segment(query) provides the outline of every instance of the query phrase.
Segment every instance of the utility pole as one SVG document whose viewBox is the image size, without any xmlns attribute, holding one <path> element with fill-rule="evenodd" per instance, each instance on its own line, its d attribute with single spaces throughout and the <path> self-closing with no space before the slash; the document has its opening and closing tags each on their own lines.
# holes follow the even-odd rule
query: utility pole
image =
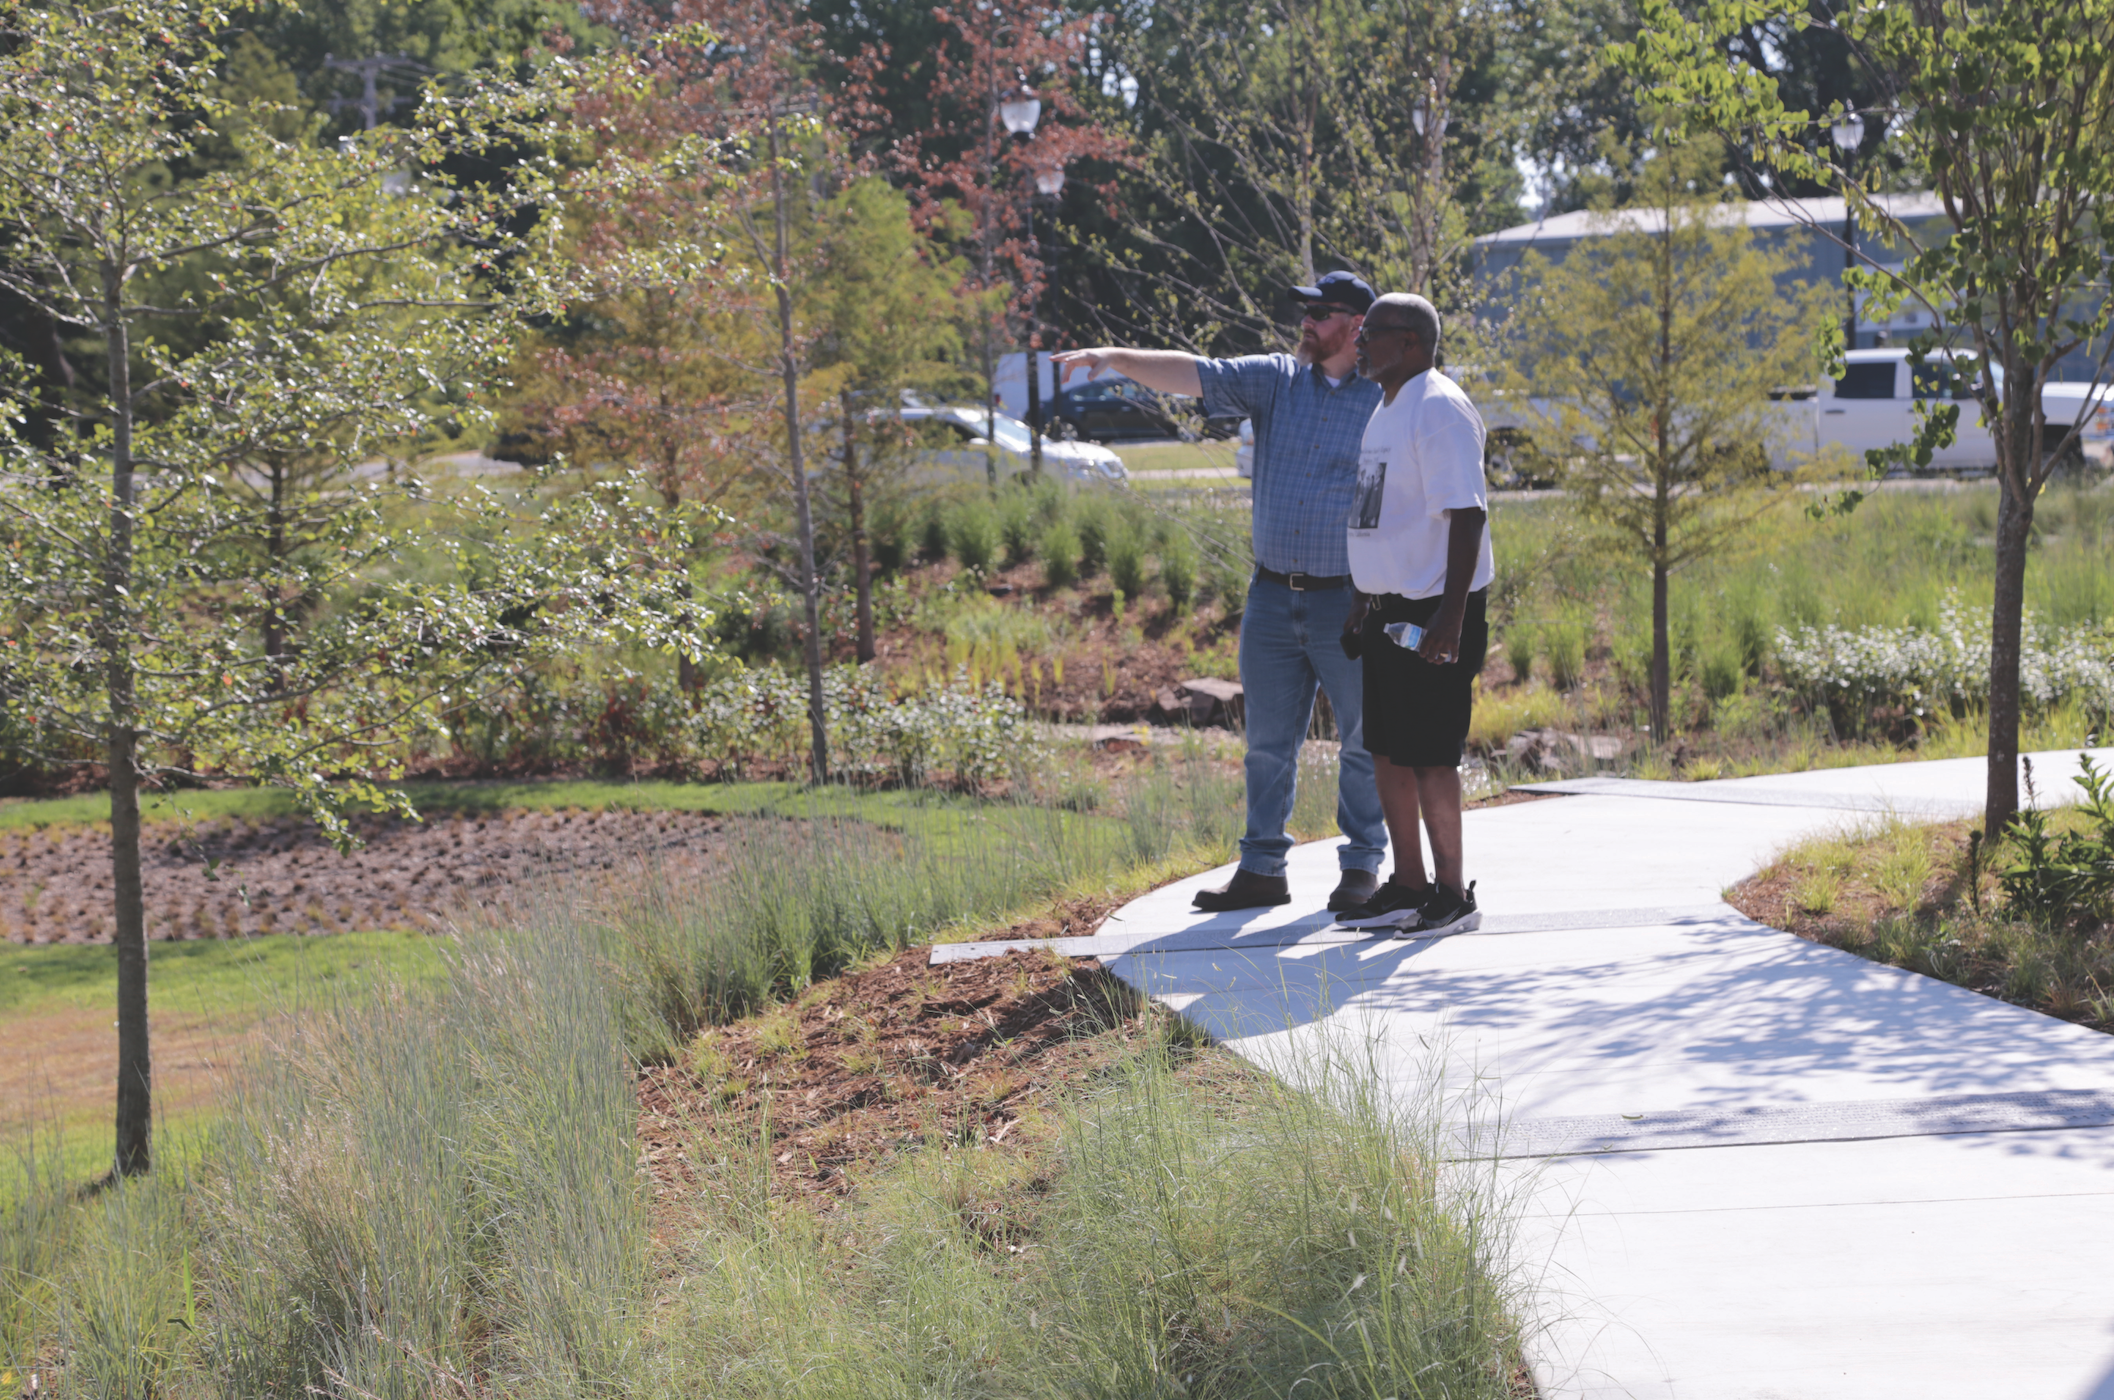
<svg viewBox="0 0 2114 1400">
<path fill-rule="evenodd" d="M 1863 118 L 1847 105 L 1831 126 L 1831 138 L 1840 155 L 1843 173 L 1845 212 L 1843 240 L 1844 245 L 1846 313 L 1844 323 L 1845 351 L 1856 349 L 1857 319 L 1856 292 L 1849 279 L 1858 261 L 1855 207 L 1848 190 L 1855 177 L 1855 167 L 1861 149 L 1865 128 Z"/>
</svg>

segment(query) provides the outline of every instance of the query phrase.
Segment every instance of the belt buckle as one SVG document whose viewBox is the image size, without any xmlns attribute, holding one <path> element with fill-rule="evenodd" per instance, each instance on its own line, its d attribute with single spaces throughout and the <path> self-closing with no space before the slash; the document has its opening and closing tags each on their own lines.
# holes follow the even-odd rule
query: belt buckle
<svg viewBox="0 0 2114 1400">
<path fill-rule="evenodd" d="M 1286 574 L 1288 588 L 1292 591 L 1308 591 L 1299 581 L 1310 576 L 1297 571 L 1291 571 Z"/>
</svg>

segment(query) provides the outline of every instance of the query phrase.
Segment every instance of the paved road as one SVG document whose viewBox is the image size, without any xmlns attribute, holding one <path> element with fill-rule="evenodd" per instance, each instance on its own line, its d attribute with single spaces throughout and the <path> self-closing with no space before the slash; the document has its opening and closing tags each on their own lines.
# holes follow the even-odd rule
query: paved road
<svg viewBox="0 0 2114 1400">
<path fill-rule="evenodd" d="M 1494 1173 L 1517 1205 L 1519 1262 L 1533 1289 L 1533 1359 L 1544 1396 L 1703 1400 L 2114 1399 L 2114 1038 L 1794 938 L 1743 919 L 1718 897 L 1792 839 L 1892 812 L 1928 817 L 1979 810 L 1981 759 L 1687 784 L 1581 780 L 1560 798 L 1469 813 L 1466 840 L 1486 919 L 1478 934 L 1413 941 L 1355 939 L 1317 912 L 1336 874 L 1333 841 L 1295 850 L 1291 906 L 1236 915 L 1195 915 L 1189 895 L 1224 869 L 1168 886 L 1125 907 L 1092 939 L 1058 941 L 1069 953 L 1092 954 L 1256 1063 L 1296 1079 L 1320 1040 L 1362 1037 L 1405 1105 L 1443 1083 L 1463 1171 Z M 2071 800 L 2074 754 L 2034 756 L 2043 800 Z M 976 956 L 984 947 L 958 944 L 935 957 Z"/>
</svg>

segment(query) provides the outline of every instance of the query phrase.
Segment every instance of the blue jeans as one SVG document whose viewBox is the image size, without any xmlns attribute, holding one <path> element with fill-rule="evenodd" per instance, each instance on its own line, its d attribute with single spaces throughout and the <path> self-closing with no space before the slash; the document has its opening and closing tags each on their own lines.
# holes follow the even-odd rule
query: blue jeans
<svg viewBox="0 0 2114 1400">
<path fill-rule="evenodd" d="M 1283 876 L 1291 840 L 1284 830 L 1296 796 L 1299 751 L 1310 727 L 1317 685 L 1327 693 L 1341 736 L 1337 822 L 1346 840 L 1338 852 L 1341 868 L 1378 872 L 1385 852 L 1387 836 L 1371 758 L 1362 741 L 1362 666 L 1342 651 L 1340 634 L 1353 597 L 1351 587 L 1301 591 L 1257 577 L 1252 579 L 1241 624 L 1239 655 L 1246 719 L 1246 829 L 1240 843 L 1240 867 L 1260 876 Z"/>
</svg>

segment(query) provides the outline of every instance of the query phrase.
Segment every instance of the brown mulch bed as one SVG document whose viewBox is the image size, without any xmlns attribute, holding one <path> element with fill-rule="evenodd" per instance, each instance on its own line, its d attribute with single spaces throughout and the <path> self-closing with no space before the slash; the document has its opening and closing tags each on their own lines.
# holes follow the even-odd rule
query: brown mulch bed
<svg viewBox="0 0 2114 1400">
<path fill-rule="evenodd" d="M 724 818 L 689 812 L 520 810 L 479 815 L 439 816 L 418 824 L 391 817 L 361 817 L 353 823 L 365 845 L 343 856 L 309 823 L 299 819 L 210 821 L 190 830 L 158 823 L 146 831 L 142 859 L 150 939 L 224 938 L 274 933 L 319 934 L 359 929 L 434 928 L 467 905 L 491 903 L 549 876 L 619 878 L 646 860 L 680 874 L 704 874 L 718 861 Z M 0 931 L 12 942 L 102 943 L 113 937 L 109 836 L 91 826 L 0 834 Z"/>
<path fill-rule="evenodd" d="M 701 1033 L 682 1065 L 648 1068 L 639 1080 L 641 1159 L 661 1193 L 680 1192 L 697 1181 L 693 1157 L 718 1122 L 730 1118 L 749 1126 L 768 1121 L 773 1191 L 826 1206 L 848 1194 L 869 1171 L 895 1153 L 937 1138 L 966 1146 L 1006 1143 L 1035 1108 L 1109 1059 L 1136 1030 L 1140 1010 L 1135 995 L 1092 960 L 1067 960 L 1039 950 L 931 967 L 926 947 L 906 951 L 885 964 L 819 984 L 798 1001 L 771 1014 Z"/>
</svg>

